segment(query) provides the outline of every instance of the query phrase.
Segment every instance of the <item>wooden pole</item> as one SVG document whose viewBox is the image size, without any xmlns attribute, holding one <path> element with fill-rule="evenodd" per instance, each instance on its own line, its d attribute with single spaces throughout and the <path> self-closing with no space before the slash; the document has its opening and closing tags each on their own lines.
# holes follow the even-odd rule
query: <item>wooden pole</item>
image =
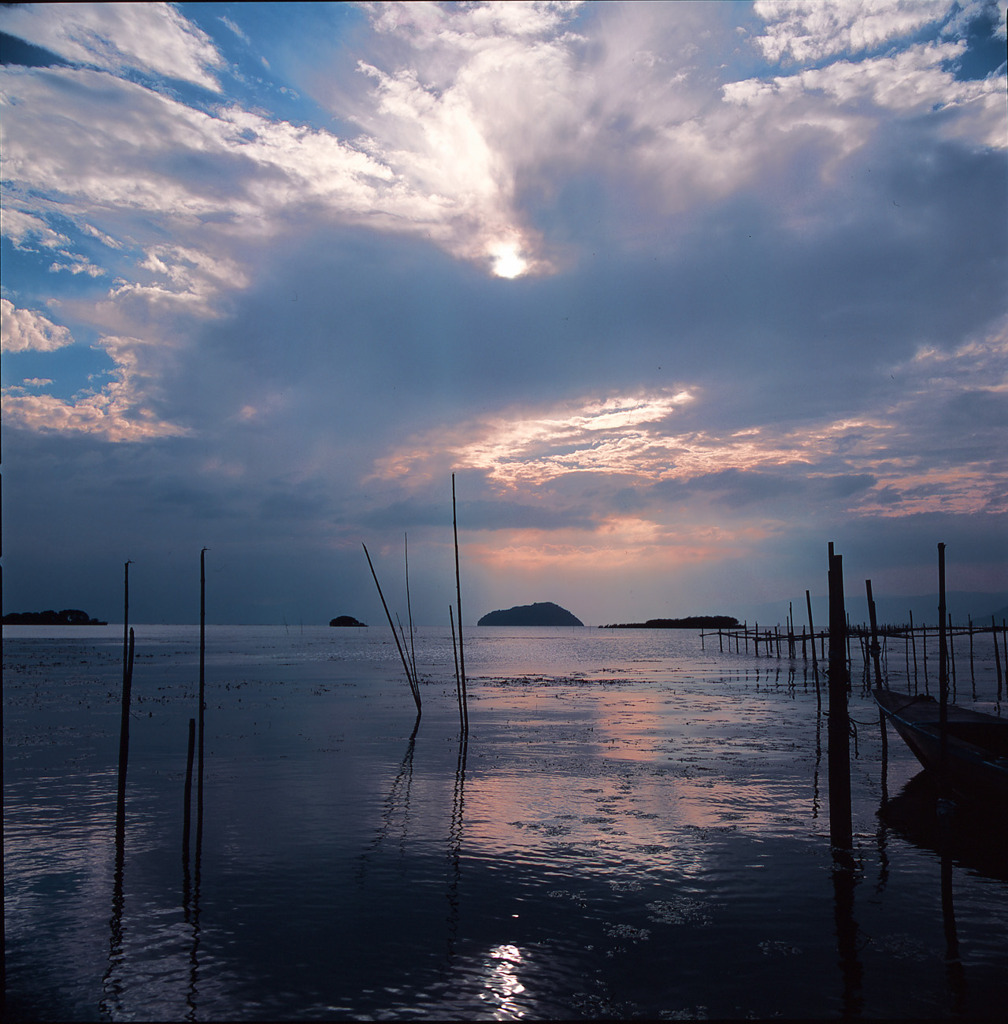
<svg viewBox="0 0 1008 1024">
<path fill-rule="evenodd" d="M 389 625 L 399 653 L 411 692 L 417 708 L 418 716 L 422 713 L 419 694 L 414 684 L 407 659 L 402 646 L 382 591 L 366 545 L 361 542 L 386 615 Z"/>
<path fill-rule="evenodd" d="M 467 686 L 464 659 L 463 622 L 460 582 L 459 555 L 457 527 L 455 483 L 455 476 L 453 472 L 452 481 L 453 527 L 454 539 L 457 600 L 458 634 L 460 671 L 462 692 L 464 723 L 464 731 L 467 736 L 468 730 Z"/>
<path fill-rule="evenodd" d="M 417 674 L 415 653 L 414 632 L 411 610 L 409 585 L 408 564 L 408 536 L 404 533 L 405 584 L 406 588 L 408 619 L 408 623 L 410 631 L 410 658 L 412 666 L 412 674 L 414 687 L 419 697 L 419 679 Z"/>
<path fill-rule="evenodd" d="M 940 626 L 939 631 L 939 684 L 940 696 L 939 719 L 940 741 L 940 760 L 942 779 L 944 784 L 946 774 L 947 764 L 948 681 L 948 665 L 946 643 L 945 547 L 945 543 L 938 543 L 939 605 L 938 609 Z"/>
<path fill-rule="evenodd" d="M 909 612 L 910 633 L 910 637 L 913 655 L 914 677 L 914 692 L 917 693 L 918 683 L 918 667 L 914 629 L 912 612 L 912 608 Z"/>
<path fill-rule="evenodd" d="M 992 614 L 992 635 L 994 643 L 994 649 L 996 669 L 997 693 L 997 700 L 1000 701 L 1002 694 L 1002 670 L 995 617 Z"/>
<path fill-rule="evenodd" d="M 929 694 L 929 677 L 927 659 L 927 649 L 926 645 L 927 635 L 927 628 L 926 623 L 921 626 L 922 634 L 922 655 L 925 690 L 925 694 Z"/>
<path fill-rule="evenodd" d="M 460 720 L 460 729 L 464 729 L 464 719 L 462 703 L 461 685 L 459 668 L 458 651 L 455 634 L 453 611 L 451 604 L 449 604 L 449 611 L 455 668 L 456 687 Z"/>
<path fill-rule="evenodd" d="M 973 625 L 971 616 L 968 616 L 969 646 L 969 654 L 970 670 L 972 693 L 974 699 L 976 698 L 975 685 L 974 660 L 974 656 Z"/>
<path fill-rule="evenodd" d="M 845 612 L 842 567 L 842 556 L 834 554 L 832 541 L 829 545 L 829 617 L 830 625 L 828 745 L 830 827 L 832 845 L 835 851 L 851 851 L 852 845 L 849 733 L 850 728 L 847 704 L 848 674 L 846 654 L 847 625 Z"/>
<path fill-rule="evenodd" d="M 954 648 L 954 631 L 950 612 L 948 615 L 948 649 L 949 667 L 951 672 L 952 698 L 953 702 L 957 701 L 957 687 L 956 670 Z"/>
<path fill-rule="evenodd" d="M 872 593 L 871 579 L 865 581 L 871 630 L 871 652 L 873 663 L 876 688 L 882 689 L 882 682 L 880 659 L 880 653 L 878 641 L 876 608 Z"/>
<path fill-rule="evenodd" d="M 819 693 L 818 663 L 815 646 L 815 635 L 810 594 L 809 590 L 806 590 L 806 599 L 809 624 L 809 629 L 811 640 L 811 646 L 812 660 L 817 693 Z"/>
</svg>

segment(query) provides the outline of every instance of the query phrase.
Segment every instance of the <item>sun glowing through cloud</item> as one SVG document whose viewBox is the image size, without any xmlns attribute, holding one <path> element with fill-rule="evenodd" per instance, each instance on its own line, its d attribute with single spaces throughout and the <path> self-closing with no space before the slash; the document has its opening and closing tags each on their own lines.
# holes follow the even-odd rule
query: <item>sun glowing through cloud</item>
<svg viewBox="0 0 1008 1024">
<path fill-rule="evenodd" d="M 499 243 L 491 247 L 490 252 L 492 260 L 492 269 L 495 276 L 507 279 L 513 279 L 525 273 L 529 266 L 528 262 L 520 253 L 518 245 L 512 242 Z"/>
</svg>

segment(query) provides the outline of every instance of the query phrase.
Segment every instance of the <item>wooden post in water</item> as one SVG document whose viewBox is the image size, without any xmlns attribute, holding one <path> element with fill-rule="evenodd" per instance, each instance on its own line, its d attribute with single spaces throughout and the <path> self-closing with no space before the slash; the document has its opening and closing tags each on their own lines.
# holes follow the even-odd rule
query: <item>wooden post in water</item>
<svg viewBox="0 0 1008 1024">
<path fill-rule="evenodd" d="M 973 626 L 971 616 L 968 616 L 969 646 L 969 656 L 972 694 L 974 699 L 976 698 L 975 687 L 974 658 Z"/>
<path fill-rule="evenodd" d="M 914 677 L 914 692 L 917 693 L 918 687 L 918 668 L 914 627 L 913 623 L 912 608 L 909 612 L 910 634 L 910 638 L 913 655 Z"/>
<path fill-rule="evenodd" d="M 759 658 L 759 637 L 758 620 L 754 624 L 754 632 L 753 636 L 754 648 L 754 655 Z"/>
<path fill-rule="evenodd" d="M 842 556 L 834 554 L 832 541 L 829 545 L 829 704 L 828 727 L 829 802 L 831 844 L 835 851 L 851 851 L 852 845 L 849 733 L 850 726 L 847 705 L 848 675 L 846 653 L 847 626 L 844 602 Z"/>
<path fill-rule="evenodd" d="M 468 734 L 467 684 L 464 660 L 463 621 L 460 584 L 459 553 L 457 531 L 456 500 L 455 487 L 455 474 L 452 473 L 452 484 L 453 526 L 455 556 L 458 634 L 459 654 L 464 723 L 463 728 L 466 735 Z"/>
<path fill-rule="evenodd" d="M 816 685 L 817 695 L 819 694 L 818 664 L 815 647 L 815 635 L 810 594 L 809 590 L 806 590 L 806 599 L 811 641 L 811 648 L 814 677 Z"/>
<path fill-rule="evenodd" d="M 994 649 L 996 669 L 997 693 L 997 700 L 1000 701 L 1002 694 L 1002 669 L 998 641 L 996 624 L 994 616 L 992 614 L 992 636 L 994 643 Z"/>
<path fill-rule="evenodd" d="M 366 557 L 382 603 L 394 639 L 401 659 L 410 689 L 414 699 L 419 717 L 421 713 L 421 707 L 418 689 L 414 682 L 408 661 L 401 644 L 379 582 L 366 545 L 362 543 Z"/>
<path fill-rule="evenodd" d="M 745 644 L 745 652 L 748 656 L 749 646 L 749 638 L 747 626 L 747 620 L 745 620 L 743 626 L 743 633 Z"/>
<path fill-rule="evenodd" d="M 871 652 L 873 663 L 876 688 L 882 689 L 882 682 L 880 659 L 880 654 L 877 633 L 877 624 L 876 607 L 873 598 L 871 580 L 865 580 L 871 631 Z"/>
<path fill-rule="evenodd" d="M 945 547 L 945 543 L 938 543 L 939 606 L 938 610 L 940 627 L 939 632 L 939 685 L 940 695 L 939 718 L 940 742 L 940 764 L 943 785 L 946 781 L 947 755 L 948 690 L 948 665 L 946 643 Z"/>
<path fill-rule="evenodd" d="M 951 613 L 948 613 L 948 649 L 949 665 L 951 673 L 952 693 L 952 699 L 954 703 L 957 699 L 957 688 L 956 671 L 954 649 L 954 632 Z"/>
<path fill-rule="evenodd" d="M 416 668 L 414 632 L 411 610 L 408 569 L 408 535 L 404 533 L 405 584 L 407 601 L 408 621 L 410 632 L 410 657 L 412 668 L 413 687 L 417 698 L 419 701 L 419 679 Z"/>
<path fill-rule="evenodd" d="M 922 655 L 924 678 L 925 694 L 929 696 L 929 677 L 927 659 L 927 650 L 926 646 L 927 632 L 927 628 L 926 623 L 921 626 L 922 634 Z"/>
<path fill-rule="evenodd" d="M 454 623 L 453 610 L 451 604 L 449 604 L 449 613 L 452 639 L 455 668 L 457 699 L 460 718 L 460 730 L 464 730 L 464 719 L 462 701 L 461 683 L 459 669 L 458 648 L 456 642 Z"/>
</svg>

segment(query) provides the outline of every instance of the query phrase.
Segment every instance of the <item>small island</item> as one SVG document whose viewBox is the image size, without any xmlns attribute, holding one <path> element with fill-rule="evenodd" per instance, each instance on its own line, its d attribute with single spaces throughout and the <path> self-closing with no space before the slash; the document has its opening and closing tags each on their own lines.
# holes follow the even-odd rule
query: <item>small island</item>
<svg viewBox="0 0 1008 1024">
<path fill-rule="evenodd" d="M 724 629 L 741 628 L 742 624 L 734 617 L 723 615 L 696 615 L 682 618 L 664 618 L 650 619 L 645 622 L 617 623 L 607 624 L 598 628 L 619 629 L 641 628 L 660 629 Z"/>
<path fill-rule="evenodd" d="M 732 615 L 686 615 L 686 618 L 648 618 L 647 623 L 609 623 L 604 626 L 599 626 L 599 630 L 725 630 L 742 629 L 742 623 Z"/>
<path fill-rule="evenodd" d="M 552 602 L 539 602 L 531 605 L 515 606 L 509 609 L 490 612 L 478 620 L 477 626 L 574 626 L 583 627 L 583 622 L 567 610 Z"/>
<path fill-rule="evenodd" d="M 349 615 L 341 615 L 330 620 L 329 627 L 362 627 L 366 628 L 366 624 Z"/>
<path fill-rule="evenodd" d="M 12 612 L 4 615 L 1 622 L 5 625 L 107 625 L 107 622 L 90 617 L 87 612 L 77 609 L 65 609 L 58 612 L 50 609 L 40 612 Z"/>
</svg>

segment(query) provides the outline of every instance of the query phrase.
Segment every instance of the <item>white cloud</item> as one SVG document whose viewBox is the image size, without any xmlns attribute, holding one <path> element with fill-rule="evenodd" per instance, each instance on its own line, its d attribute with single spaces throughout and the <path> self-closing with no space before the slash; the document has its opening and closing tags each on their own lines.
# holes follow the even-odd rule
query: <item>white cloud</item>
<svg viewBox="0 0 1008 1024">
<path fill-rule="evenodd" d="M 0 219 L 0 229 L 5 237 L 8 237 L 17 248 L 26 249 L 36 245 L 46 248 L 56 248 L 70 244 L 70 239 L 65 235 L 56 231 L 42 218 L 22 210 L 8 201 L 4 205 Z"/>
<path fill-rule="evenodd" d="M 118 72 L 136 70 L 188 81 L 218 93 L 221 89 L 211 71 L 222 66 L 223 62 L 211 40 L 203 31 L 182 16 L 173 5 L 165 3 L 59 3 L 18 5 L 0 10 L 0 29 L 53 52 L 71 62 Z"/>
<path fill-rule="evenodd" d="M 69 328 L 54 323 L 40 313 L 15 307 L 10 300 L 3 297 L 0 301 L 0 325 L 2 325 L 2 349 L 8 353 L 28 351 L 28 350 L 50 352 L 75 343 Z"/>
<path fill-rule="evenodd" d="M 49 394 L 34 395 L 24 394 L 21 387 L 4 389 L 4 417 L 8 425 L 37 432 L 81 433 L 99 437 L 111 442 L 148 441 L 158 438 L 187 435 L 189 430 L 160 418 L 151 399 L 152 382 L 141 364 L 140 354 L 148 344 L 138 338 L 104 337 L 98 346 L 105 349 L 115 364 L 110 381 L 98 391 L 87 391 L 68 401 Z"/>
<path fill-rule="evenodd" d="M 855 54 L 878 48 L 893 40 L 907 37 L 929 25 L 942 22 L 957 5 L 950 0 L 791 0 L 757 0 L 754 6 L 756 14 L 765 20 L 766 26 L 756 42 L 768 60 L 776 62 L 788 58 L 797 62 L 814 61 L 844 53 Z"/>
</svg>

